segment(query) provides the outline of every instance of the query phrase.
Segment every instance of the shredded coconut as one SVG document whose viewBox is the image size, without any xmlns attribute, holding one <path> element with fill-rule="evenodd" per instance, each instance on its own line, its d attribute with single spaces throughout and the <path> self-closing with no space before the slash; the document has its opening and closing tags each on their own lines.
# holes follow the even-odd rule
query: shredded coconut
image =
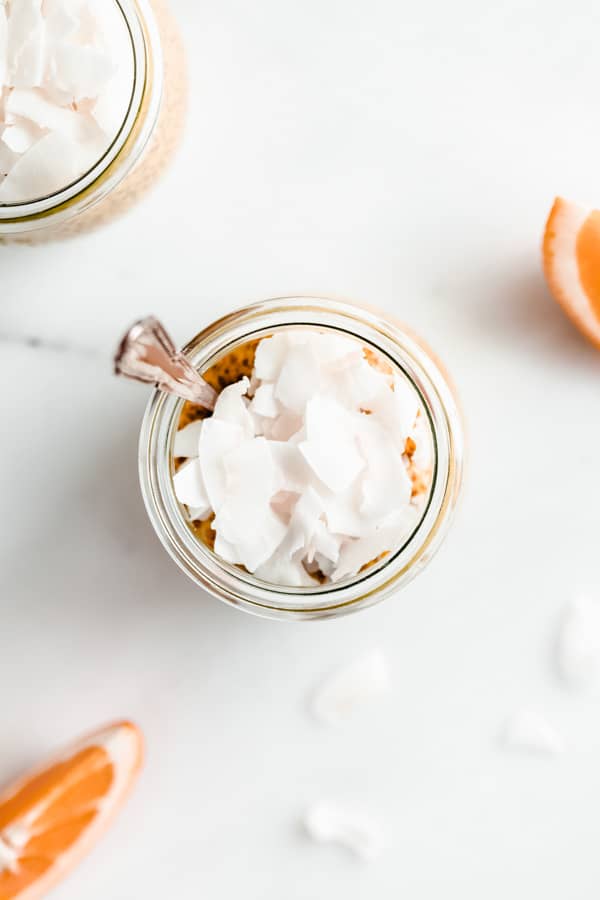
<svg viewBox="0 0 600 900">
<path fill-rule="evenodd" d="M 387 661 L 381 650 L 376 649 L 360 657 L 336 672 L 325 681 L 314 696 L 312 706 L 315 716 L 325 723 L 336 725 L 346 720 L 360 707 L 389 691 L 390 687 L 390 679 Z"/>
<path fill-rule="evenodd" d="M 174 456 L 190 460 L 173 476 L 177 499 L 188 507 L 190 518 L 210 518 L 216 535 L 215 552 L 233 564 L 241 565 L 264 581 L 285 586 L 313 586 L 320 581 L 339 582 L 402 546 L 419 522 L 432 478 L 432 439 L 418 395 L 408 381 L 354 339 L 305 329 L 288 329 L 259 342 L 251 379 L 245 377 L 221 390 L 212 417 L 183 427 L 174 437 Z"/>
<path fill-rule="evenodd" d="M 363 813 L 343 809 L 335 805 L 320 803 L 311 807 L 304 816 L 304 825 L 309 837 L 318 842 L 332 842 L 337 843 L 345 847 L 362 860 L 371 861 L 378 857 L 384 849 L 384 841 L 381 827 L 368 816 Z"/>
<path fill-rule="evenodd" d="M 511 716 L 505 724 L 504 731 L 502 736 L 505 746 L 513 749 L 546 755 L 557 755 L 564 751 L 564 740 L 562 736 L 540 713 L 530 709 L 520 709 Z"/>
<path fill-rule="evenodd" d="M 570 603 L 563 615 L 557 642 L 557 661 L 560 673 L 567 683 L 576 688 L 595 695 L 600 695 L 600 600 L 587 595 L 582 595 Z"/>
<path fill-rule="evenodd" d="M 88 171 L 108 149 L 125 117 L 133 86 L 133 52 L 126 24 L 118 4 L 110 0 L 101 3 L 87 0 L 0 0 L 0 203 L 18 203 L 38 199 L 64 188 Z"/>
</svg>

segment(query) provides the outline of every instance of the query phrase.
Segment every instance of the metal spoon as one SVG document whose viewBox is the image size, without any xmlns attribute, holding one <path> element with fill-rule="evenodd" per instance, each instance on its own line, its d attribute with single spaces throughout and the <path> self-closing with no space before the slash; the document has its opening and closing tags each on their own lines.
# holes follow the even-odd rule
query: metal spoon
<svg viewBox="0 0 600 900">
<path fill-rule="evenodd" d="M 194 368 L 184 354 L 177 350 L 176 346 L 160 321 L 153 316 L 149 316 L 133 324 L 121 341 L 115 357 L 115 374 L 145 383 L 155 384 L 158 389 L 200 405 L 209 410 L 214 409 L 217 393 Z"/>
</svg>

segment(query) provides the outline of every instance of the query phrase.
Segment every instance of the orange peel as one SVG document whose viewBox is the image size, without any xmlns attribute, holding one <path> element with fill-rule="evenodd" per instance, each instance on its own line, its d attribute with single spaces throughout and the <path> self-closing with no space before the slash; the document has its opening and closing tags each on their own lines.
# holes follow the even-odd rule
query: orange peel
<svg viewBox="0 0 600 900">
<path fill-rule="evenodd" d="M 543 264 L 546 280 L 553 296 L 580 331 L 596 346 L 600 348 L 600 210 L 586 208 L 559 197 L 555 201 L 547 221 L 543 241 Z"/>
</svg>

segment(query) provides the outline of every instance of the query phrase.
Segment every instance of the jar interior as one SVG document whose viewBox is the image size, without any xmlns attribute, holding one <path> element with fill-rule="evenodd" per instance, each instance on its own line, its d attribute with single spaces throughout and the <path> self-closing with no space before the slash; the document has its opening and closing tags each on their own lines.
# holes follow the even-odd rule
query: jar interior
<svg viewBox="0 0 600 900">
<path fill-rule="evenodd" d="M 108 157 L 118 142 L 132 108 L 136 75 L 135 37 L 132 28 L 132 21 L 119 0 L 102 0 L 96 3 L 45 12 L 45 7 L 35 14 L 37 25 L 29 37 L 28 53 L 37 39 L 44 62 L 31 88 L 15 87 L 10 80 L 19 81 L 18 56 L 12 75 L 8 64 L 3 102 L 0 108 L 0 149 L 4 148 L 5 165 L 0 180 L 0 205 L 9 210 L 53 199 L 76 185 Z M 63 35 L 60 39 L 52 37 L 56 33 Z"/>
<path fill-rule="evenodd" d="M 232 576 L 262 590 L 290 592 L 303 596 L 340 591 L 359 584 L 389 566 L 405 549 L 418 531 L 429 509 L 436 475 L 437 459 L 436 437 L 428 405 L 419 387 L 400 363 L 379 346 L 364 336 L 356 337 L 351 331 L 336 327 L 298 323 L 267 328 L 242 334 L 199 362 L 193 359 L 203 376 L 219 391 L 245 377 L 251 378 L 256 349 L 261 341 L 283 332 L 292 333 L 297 337 L 304 333 L 337 335 L 355 343 L 371 367 L 383 377 L 400 381 L 414 397 L 418 410 L 421 451 L 430 462 L 426 480 L 423 472 L 418 472 L 408 456 L 403 456 L 412 481 L 411 507 L 414 499 L 415 515 L 409 531 L 402 535 L 402 540 L 366 562 L 358 571 L 333 581 L 313 568 L 314 583 L 304 586 L 275 583 L 261 579 L 241 566 L 231 564 L 215 553 L 211 519 L 191 521 L 189 508 L 176 499 L 172 478 L 184 461 L 174 456 L 174 442 L 177 431 L 196 420 L 206 418 L 206 411 L 187 402 L 176 401 L 170 418 L 167 442 L 169 482 L 172 504 L 177 511 L 179 529 L 185 529 L 192 542 L 193 552 L 208 564 L 224 567 Z M 370 410 L 363 409 L 362 413 L 370 416 Z"/>
</svg>

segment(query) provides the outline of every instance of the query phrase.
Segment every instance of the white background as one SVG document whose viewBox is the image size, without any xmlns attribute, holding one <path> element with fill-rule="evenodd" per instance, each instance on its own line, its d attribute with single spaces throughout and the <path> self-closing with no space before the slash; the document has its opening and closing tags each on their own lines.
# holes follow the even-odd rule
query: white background
<svg viewBox="0 0 600 900">
<path fill-rule="evenodd" d="M 0 250 L 0 371 L 2 376 L 0 674 L 2 781 L 74 736 L 115 717 L 132 717 L 147 737 L 147 765 L 133 798 L 104 842 L 55 894 L 61 900 L 232 900 L 363 900 L 597 899 L 599 889 L 600 707 L 562 686 L 552 661 L 557 624 L 563 605 L 583 587 L 598 590 L 600 361 L 549 299 L 539 271 L 539 238 L 555 193 L 600 206 L 598 8 L 592 0 L 559 2 L 403 0 L 177 0 L 189 54 L 191 101 L 187 137 L 175 164 L 150 196 L 126 217 L 95 235 L 60 245 Z M 166 557 L 145 518 L 136 479 L 136 440 L 147 391 L 111 378 L 110 355 L 123 328 L 139 315 L 155 311 L 182 343 L 212 318 L 251 299 L 300 291 L 332 293 L 366 301 L 401 316 L 438 350 L 456 379 L 468 421 L 470 461 L 461 513 L 441 553 L 415 584 L 379 607 L 339 621 L 299 624 L 266 622 L 228 608 L 197 590 Z M 376 645 L 388 654 L 393 675 L 393 693 L 337 732 L 317 726 L 306 711 L 311 690 L 329 670 Z M 364 866 L 334 847 L 311 845 L 298 825 L 306 805 L 325 797 L 368 811 L 384 824 L 390 847 L 378 862 Z M 567 752 L 551 760 L 504 752 L 497 739 L 505 718 L 524 703 L 541 711 L 565 736 Z"/>
</svg>

